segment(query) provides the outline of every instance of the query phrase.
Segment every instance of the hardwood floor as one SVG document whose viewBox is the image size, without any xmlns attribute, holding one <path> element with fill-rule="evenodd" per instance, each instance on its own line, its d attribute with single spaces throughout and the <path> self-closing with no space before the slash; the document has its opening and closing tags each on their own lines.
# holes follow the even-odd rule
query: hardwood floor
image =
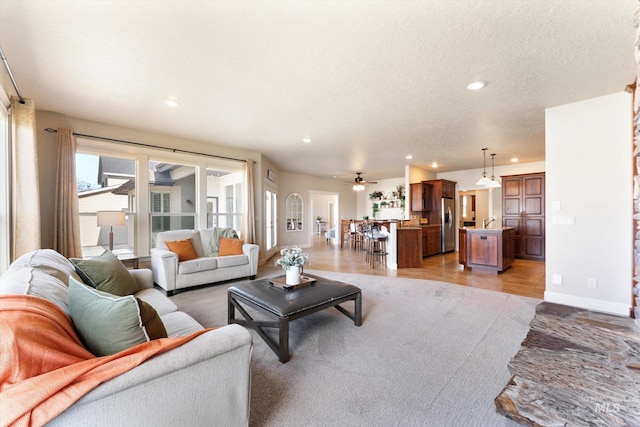
<svg viewBox="0 0 640 427">
<path fill-rule="evenodd" d="M 408 268 L 396 270 L 386 269 L 378 264 L 372 268 L 365 261 L 365 253 L 361 251 L 356 251 L 346 248 L 340 249 L 339 244 L 333 245 L 327 244 L 324 236 L 314 235 L 313 246 L 304 250 L 312 261 L 308 268 L 316 270 L 335 271 L 383 276 L 391 276 L 442 281 L 452 283 L 534 298 L 543 299 L 545 287 L 545 262 L 516 259 L 511 267 L 503 273 L 496 275 L 488 273 L 472 272 L 464 269 L 458 262 L 458 253 L 454 252 L 433 256 L 423 259 L 422 268 Z M 260 267 L 260 272 L 265 273 L 281 269 L 273 265 L 278 256 L 273 256 L 264 266 Z"/>
</svg>

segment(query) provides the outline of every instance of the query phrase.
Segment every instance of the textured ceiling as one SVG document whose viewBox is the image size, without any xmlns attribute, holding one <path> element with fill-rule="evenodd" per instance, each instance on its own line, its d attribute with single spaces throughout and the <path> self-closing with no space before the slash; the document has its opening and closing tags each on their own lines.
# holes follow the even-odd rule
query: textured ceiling
<svg viewBox="0 0 640 427">
<path fill-rule="evenodd" d="M 405 163 L 428 168 L 436 160 L 440 171 L 480 168 L 483 146 L 496 154 L 496 165 L 505 164 L 515 155 L 523 162 L 544 160 L 544 108 L 551 107 L 621 91 L 634 80 L 635 68 L 633 54 L 635 0 L 373 1 L 47 1 L 1 0 L 0 5 L 0 43 L 24 97 L 34 98 L 38 109 L 54 111 L 81 118 L 263 152 L 282 170 L 350 180 L 358 170 L 369 180 L 403 176 Z M 465 86 L 474 80 L 486 80 L 489 84 L 483 91 L 469 92 Z M 162 103 L 165 98 L 177 99 L 182 105 L 171 110 Z"/>
</svg>

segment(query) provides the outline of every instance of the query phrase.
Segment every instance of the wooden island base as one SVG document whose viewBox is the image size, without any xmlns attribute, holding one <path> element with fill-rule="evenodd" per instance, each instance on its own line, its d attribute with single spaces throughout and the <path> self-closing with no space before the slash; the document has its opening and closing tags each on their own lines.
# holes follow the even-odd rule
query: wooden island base
<svg viewBox="0 0 640 427">
<path fill-rule="evenodd" d="M 487 272 L 497 274 L 504 271 L 510 267 L 514 260 L 515 256 L 515 248 L 514 244 L 515 234 L 515 230 L 512 226 L 499 229 L 468 229 L 464 228 L 459 230 L 459 262 L 467 268 L 469 268 L 473 271 Z"/>
</svg>

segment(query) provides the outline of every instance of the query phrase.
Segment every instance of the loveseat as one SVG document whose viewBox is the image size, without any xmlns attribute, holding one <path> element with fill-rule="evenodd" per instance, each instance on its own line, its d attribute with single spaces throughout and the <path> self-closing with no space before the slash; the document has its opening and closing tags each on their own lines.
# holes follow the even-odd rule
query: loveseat
<svg viewBox="0 0 640 427">
<path fill-rule="evenodd" d="M 248 277 L 253 280 L 257 274 L 259 251 L 259 246 L 238 241 L 241 245 L 240 249 L 232 255 L 220 255 L 221 239 L 226 239 L 236 235 L 233 229 L 218 228 L 196 230 L 174 230 L 157 233 L 155 247 L 151 249 L 151 264 L 154 282 L 166 291 L 167 295 L 172 295 L 179 290 L 195 286 Z M 181 260 L 179 254 L 170 250 L 166 243 L 183 242 L 190 239 L 195 254 L 190 259 Z"/>
<path fill-rule="evenodd" d="M 228 426 L 247 426 L 249 413 L 251 337 L 247 330 L 237 325 L 230 325 L 207 331 L 195 320 L 187 314 L 178 310 L 175 304 L 161 292 L 153 288 L 151 270 L 129 270 L 139 288 L 134 297 L 152 306 L 160 317 L 168 338 L 145 342 L 108 358 L 143 347 L 151 349 L 163 343 L 181 341 L 179 345 L 147 359 L 137 366 L 106 381 L 86 393 L 48 423 L 52 426 L 180 425 L 199 426 L 223 425 Z M 74 288 L 87 289 L 72 262 L 53 250 L 41 249 L 24 255 L 14 261 L 0 280 L 0 322 L 2 329 L 0 368 L 2 379 L 0 402 L 0 424 L 5 426 L 8 409 L 19 405 L 9 399 L 12 381 L 7 379 L 23 368 L 30 372 L 41 363 L 36 360 L 27 361 L 23 350 L 30 340 L 39 340 L 28 335 L 42 332 L 35 329 L 29 329 L 21 336 L 6 325 L 20 326 L 23 312 L 9 309 L 12 300 L 21 300 L 26 304 L 46 308 L 49 315 L 65 319 L 77 330 L 81 327 L 73 317 L 75 307 L 70 304 Z M 34 343 L 35 348 L 48 345 L 46 359 L 56 358 L 72 338 L 56 336 L 55 345 L 40 342 Z M 31 383 L 52 371 L 23 379 L 22 384 Z M 92 362 L 106 359 L 89 353 Z M 27 391 L 30 395 L 43 387 L 38 387 Z M 30 323 L 32 313 L 23 313 Z M 28 357 L 38 357 L 37 352 L 31 351 Z M 71 364 L 71 369 L 66 372 L 80 370 Z M 84 342 L 76 339 L 81 350 Z"/>
</svg>

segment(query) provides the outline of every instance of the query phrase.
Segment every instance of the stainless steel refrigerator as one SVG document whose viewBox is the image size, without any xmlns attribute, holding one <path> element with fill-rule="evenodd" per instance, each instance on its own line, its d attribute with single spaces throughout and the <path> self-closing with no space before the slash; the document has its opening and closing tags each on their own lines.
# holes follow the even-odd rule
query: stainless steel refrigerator
<svg viewBox="0 0 640 427">
<path fill-rule="evenodd" d="M 442 252 L 445 253 L 455 250 L 455 228 L 454 224 L 455 218 L 455 200 L 448 198 L 442 198 L 441 207 L 442 205 Z"/>
</svg>

